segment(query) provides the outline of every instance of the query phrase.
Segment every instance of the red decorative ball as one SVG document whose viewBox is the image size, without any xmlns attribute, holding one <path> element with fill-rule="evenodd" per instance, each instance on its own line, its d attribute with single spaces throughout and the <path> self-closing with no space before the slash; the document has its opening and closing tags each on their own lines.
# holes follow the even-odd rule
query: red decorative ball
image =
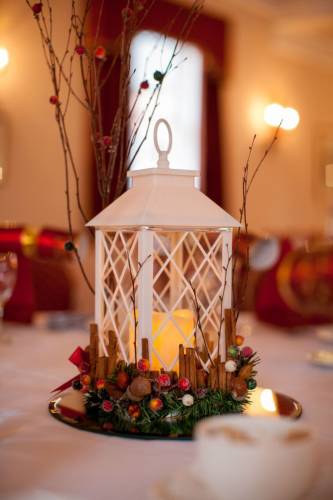
<svg viewBox="0 0 333 500">
<path fill-rule="evenodd" d="M 59 101 L 57 96 L 54 95 L 49 98 L 49 102 L 53 105 L 59 104 L 58 103 Z"/>
<path fill-rule="evenodd" d="M 182 390 L 183 391 L 187 391 L 190 387 L 191 385 L 189 379 L 185 377 L 183 377 L 178 380 L 178 388 Z"/>
<path fill-rule="evenodd" d="M 154 398 L 150 400 L 149 404 L 149 408 L 153 411 L 155 412 L 160 410 L 163 406 L 163 403 L 161 399 L 159 398 Z"/>
<path fill-rule="evenodd" d="M 159 383 L 161 387 L 169 387 L 171 384 L 171 380 L 169 375 L 165 373 L 163 373 L 159 375 L 158 379 L 158 383 Z"/>
<path fill-rule="evenodd" d="M 139 371 L 145 372 L 149 370 L 149 360 L 143 358 L 138 361 L 138 367 Z"/>
<path fill-rule="evenodd" d="M 41 2 L 40 2 L 33 4 L 32 9 L 32 10 L 35 15 L 39 14 L 42 10 L 42 6 L 43 6 Z"/>
<path fill-rule="evenodd" d="M 149 88 L 149 84 L 148 80 L 145 80 L 141 82 L 140 85 L 140 89 L 145 90 Z"/>
<path fill-rule="evenodd" d="M 128 410 L 127 410 L 130 417 L 135 419 L 141 416 L 141 410 L 138 404 L 131 404 L 128 406 Z"/>
<path fill-rule="evenodd" d="M 109 400 L 104 400 L 102 403 L 102 408 L 104 412 L 109 413 L 113 411 L 113 403 Z"/>
<path fill-rule="evenodd" d="M 77 45 L 75 49 L 75 51 L 79 56 L 84 55 L 86 51 L 85 47 L 81 45 Z"/>
<path fill-rule="evenodd" d="M 102 46 L 100 46 L 95 49 L 95 58 L 101 60 L 105 59 L 106 55 L 106 49 Z"/>
<path fill-rule="evenodd" d="M 116 385 L 117 385 L 119 389 L 124 390 L 128 387 L 130 381 L 129 379 L 129 375 L 124 371 L 119 371 L 116 378 Z"/>
<path fill-rule="evenodd" d="M 253 353 L 253 349 L 251 347 L 247 346 L 246 346 L 241 349 L 241 353 L 242 357 L 247 358 L 249 358 Z"/>
<path fill-rule="evenodd" d="M 103 379 L 98 379 L 96 382 L 96 388 L 99 390 L 105 388 L 105 380 Z"/>
</svg>

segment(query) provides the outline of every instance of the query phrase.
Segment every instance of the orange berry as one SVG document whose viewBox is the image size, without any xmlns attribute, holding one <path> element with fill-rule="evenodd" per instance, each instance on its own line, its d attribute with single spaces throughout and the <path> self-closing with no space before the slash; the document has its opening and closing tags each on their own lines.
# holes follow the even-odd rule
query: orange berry
<svg viewBox="0 0 333 500">
<path fill-rule="evenodd" d="M 236 335 L 236 344 L 237 346 L 241 346 L 242 345 L 244 341 L 244 337 L 240 335 Z"/>
<path fill-rule="evenodd" d="M 150 400 L 149 404 L 149 408 L 153 411 L 155 412 L 159 410 L 163 407 L 163 403 L 161 399 L 159 398 L 154 398 Z"/>
<path fill-rule="evenodd" d="M 82 374 L 80 379 L 82 384 L 85 385 L 90 385 L 91 381 L 91 377 L 87 374 L 84 374 L 83 376 Z"/>
</svg>

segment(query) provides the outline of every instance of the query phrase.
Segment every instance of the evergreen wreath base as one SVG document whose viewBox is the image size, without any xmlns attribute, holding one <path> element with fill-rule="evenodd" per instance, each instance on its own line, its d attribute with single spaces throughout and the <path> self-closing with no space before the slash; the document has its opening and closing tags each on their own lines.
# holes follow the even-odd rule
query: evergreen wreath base
<svg viewBox="0 0 333 500">
<path fill-rule="evenodd" d="M 148 437 L 191 437 L 195 426 L 198 421 L 206 417 L 234 413 L 242 413 L 250 402 L 249 396 L 240 401 L 235 400 L 230 392 L 226 392 L 219 390 L 207 390 L 194 394 L 194 403 L 190 406 L 185 406 L 182 401 L 183 392 L 176 389 L 160 395 L 164 407 L 157 411 L 152 411 L 149 407 L 150 396 L 135 404 L 139 409 L 139 416 L 135 418 L 130 416 L 128 409 L 132 402 L 126 399 L 118 400 L 111 400 L 114 408 L 109 412 L 103 411 L 101 404 L 105 397 L 104 391 L 91 391 L 85 395 L 86 417 L 105 432 L 142 435 Z"/>
</svg>

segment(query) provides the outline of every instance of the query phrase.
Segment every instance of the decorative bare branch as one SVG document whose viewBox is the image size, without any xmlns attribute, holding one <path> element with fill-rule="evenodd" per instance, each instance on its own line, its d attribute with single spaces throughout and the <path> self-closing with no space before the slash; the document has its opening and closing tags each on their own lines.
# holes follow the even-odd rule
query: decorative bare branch
<svg viewBox="0 0 333 500">
<path fill-rule="evenodd" d="M 181 29 L 171 57 L 163 71 L 163 78 L 156 82 L 147 106 L 142 116 L 135 125 L 129 143 L 127 139 L 128 125 L 142 95 L 140 88 L 130 111 L 128 109 L 128 90 L 131 79 L 130 56 L 132 39 L 152 7 L 157 0 L 145 0 L 144 9 L 140 0 L 127 0 L 122 11 L 122 25 L 111 52 L 99 43 L 103 15 L 107 2 L 101 0 L 97 14 L 97 26 L 94 34 L 88 28 L 88 20 L 93 4 L 93 0 L 84 0 L 83 5 L 76 0 L 71 0 L 69 21 L 66 30 L 65 46 L 62 52 L 58 51 L 54 44 L 53 36 L 54 18 L 51 0 L 35 3 L 30 0 L 25 0 L 34 16 L 40 35 L 44 56 L 50 75 L 53 88 L 53 94 L 51 103 L 55 105 L 55 116 L 58 127 L 63 152 L 66 188 L 65 190 L 67 217 L 70 239 L 79 265 L 88 286 L 93 292 L 73 240 L 72 207 L 69 187 L 73 176 L 76 206 L 85 224 L 88 219 L 81 196 L 79 171 L 73 150 L 71 138 L 66 125 L 67 114 L 73 99 L 80 104 L 83 111 L 88 115 L 90 130 L 90 139 L 95 165 L 98 191 L 104 208 L 123 192 L 126 182 L 126 174 L 147 138 L 153 117 L 157 108 L 164 80 L 169 72 L 177 66 L 175 61 L 202 7 L 202 0 L 194 0 L 187 17 Z M 107 82 L 118 77 L 115 73 L 116 62 L 120 62 L 120 74 L 118 82 L 118 104 L 110 130 L 105 130 L 103 123 L 102 92 Z M 139 145 L 135 146 L 135 138 L 144 125 L 144 117 L 149 115 L 148 124 Z M 77 72 L 80 78 L 80 85 L 77 89 L 74 77 Z M 176 20 L 177 14 L 170 25 Z"/>
<path fill-rule="evenodd" d="M 189 284 L 191 288 L 193 295 L 193 302 L 196 313 L 196 324 L 195 329 L 200 331 L 208 357 L 213 367 L 215 367 L 214 361 L 213 360 L 209 351 L 208 345 L 201 321 L 201 308 L 198 301 L 197 292 L 191 281 L 189 279 Z"/>
<path fill-rule="evenodd" d="M 240 210 L 240 223 L 244 225 L 244 231 L 246 239 L 248 235 L 248 220 L 247 216 L 248 198 L 249 193 L 255 179 L 259 172 L 262 165 L 269 154 L 278 138 L 278 134 L 281 126 L 282 121 L 276 128 L 272 138 L 258 162 L 251 173 L 250 163 L 256 139 L 256 135 L 254 135 L 251 144 L 250 143 L 247 159 L 243 170 L 242 183 L 242 204 Z M 246 241 L 246 249 L 244 267 L 244 276 L 237 294 L 235 281 L 236 275 L 235 271 L 240 260 L 239 251 L 241 236 L 241 226 L 237 231 L 234 248 L 233 271 L 233 281 L 232 286 L 234 307 L 236 311 L 236 323 L 238 319 L 242 305 L 244 301 L 247 287 L 249 270 L 249 246 Z"/>
<path fill-rule="evenodd" d="M 133 272 L 130 256 L 128 250 L 126 249 L 127 258 L 131 284 L 132 290 L 130 297 L 131 302 L 133 307 L 134 327 L 134 338 L 133 343 L 134 347 L 135 365 L 137 365 L 137 334 L 138 320 L 136 306 L 136 283 L 140 272 L 142 268 L 151 256 L 150 254 L 145 258 L 143 262 L 138 262 L 138 268 L 135 274 Z"/>
<path fill-rule="evenodd" d="M 220 316 L 219 320 L 218 341 L 218 360 L 220 357 L 220 341 L 222 333 L 222 329 L 224 321 L 224 309 L 223 305 L 226 289 L 228 284 L 227 275 L 228 270 L 230 265 L 232 261 L 232 255 L 230 251 L 229 250 L 229 245 L 226 245 L 227 250 L 228 254 L 227 263 L 223 268 L 225 278 L 224 281 L 223 286 L 222 293 L 219 297 L 220 305 Z"/>
</svg>

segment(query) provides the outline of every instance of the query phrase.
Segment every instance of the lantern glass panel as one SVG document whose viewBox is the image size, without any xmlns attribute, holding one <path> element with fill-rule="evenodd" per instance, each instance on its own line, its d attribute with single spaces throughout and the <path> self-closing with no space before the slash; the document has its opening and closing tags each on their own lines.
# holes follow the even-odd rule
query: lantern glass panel
<svg viewBox="0 0 333 500">
<path fill-rule="evenodd" d="M 150 229 L 153 235 L 151 254 L 144 264 L 142 270 L 148 266 L 152 274 L 152 290 L 140 289 L 140 279 L 135 282 L 135 303 L 136 317 L 139 326 L 142 313 L 139 306 L 145 301 L 139 300 L 140 293 L 152 298 L 148 305 L 152 321 L 152 332 L 144 332 L 141 336 L 148 337 L 150 344 L 152 369 L 178 370 L 178 360 L 179 344 L 189 347 L 197 346 L 202 366 L 209 366 L 209 356 L 216 357 L 219 353 L 221 322 L 221 300 L 230 284 L 226 283 L 225 263 L 230 261 L 231 250 L 225 245 L 224 236 L 231 233 L 227 229 L 218 231 Z M 114 330 L 118 338 L 121 355 L 126 362 L 134 362 L 134 320 L 133 286 L 130 269 L 134 277 L 139 269 L 139 237 L 140 229 L 131 231 L 124 230 L 102 232 L 103 271 L 100 286 L 102 296 L 100 313 L 102 329 L 105 335 L 108 330 Z M 205 335 L 206 345 L 210 351 L 208 355 L 202 335 L 197 327 L 197 311 L 195 306 L 193 289 L 195 291 L 200 312 L 201 328 Z"/>
</svg>

